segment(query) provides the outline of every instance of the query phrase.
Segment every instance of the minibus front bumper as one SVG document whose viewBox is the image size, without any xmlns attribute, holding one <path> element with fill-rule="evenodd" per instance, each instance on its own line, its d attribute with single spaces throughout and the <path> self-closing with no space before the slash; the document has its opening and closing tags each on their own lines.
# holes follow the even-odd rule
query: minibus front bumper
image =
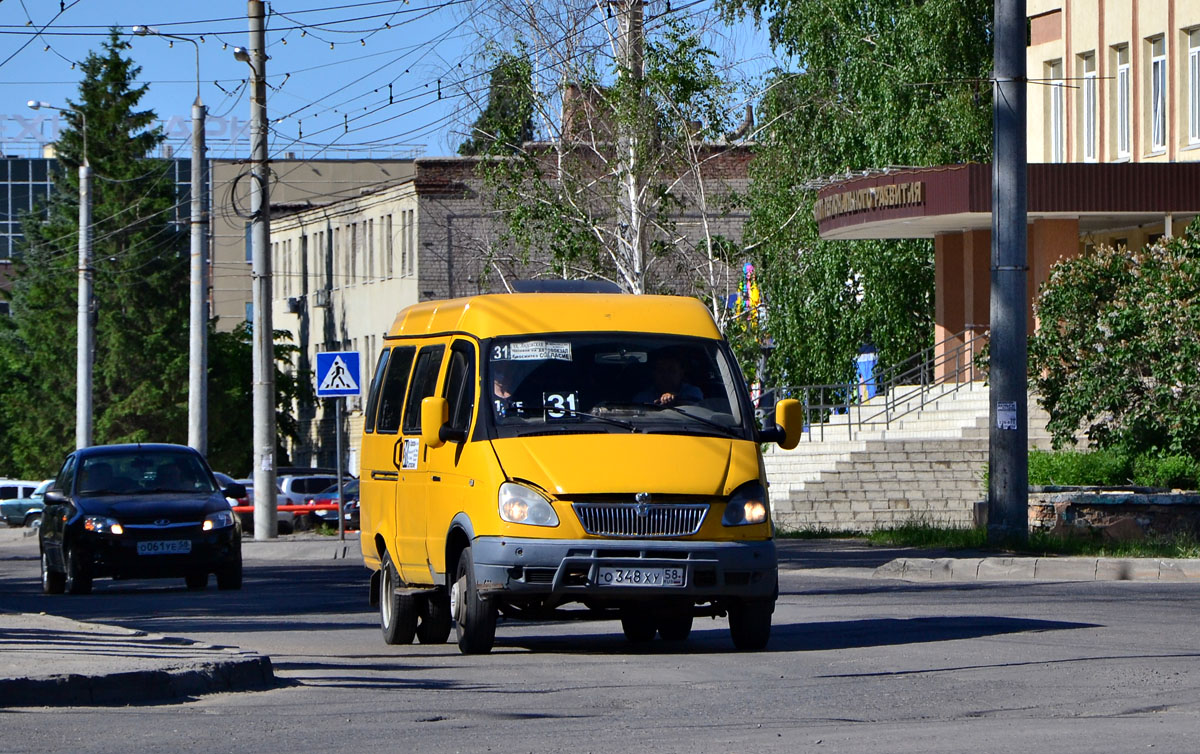
<svg viewBox="0 0 1200 754">
<path fill-rule="evenodd" d="M 773 598 L 777 591 L 777 558 L 774 540 L 717 542 L 707 541 L 627 539 L 554 540 L 478 537 L 473 544 L 476 583 L 480 593 L 515 597 L 558 596 L 608 596 L 620 599 L 669 596 L 696 598 L 733 597 L 750 599 Z"/>
</svg>

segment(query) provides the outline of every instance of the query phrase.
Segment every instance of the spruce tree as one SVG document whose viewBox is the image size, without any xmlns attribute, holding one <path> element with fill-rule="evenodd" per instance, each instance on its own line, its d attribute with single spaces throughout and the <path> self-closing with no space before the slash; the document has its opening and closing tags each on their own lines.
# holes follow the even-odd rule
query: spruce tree
<svg viewBox="0 0 1200 754">
<path fill-rule="evenodd" d="M 152 111 L 137 108 L 148 87 L 135 81 L 141 69 L 124 53 L 129 47 L 114 28 L 99 52 L 90 53 L 82 65 L 83 75 L 76 101 L 67 101 L 64 114 L 67 125 L 56 145 L 58 165 L 53 178 L 53 193 L 45 211 L 23 218 L 24 245 L 19 250 L 11 299 L 12 315 L 0 330 L 0 471 L 37 478 L 52 474 L 75 441 L 75 398 L 79 165 L 85 156 L 92 168 L 92 250 L 95 346 L 93 388 L 94 442 L 155 441 L 186 442 L 188 278 L 187 237 L 179 219 L 186 217 L 187 197 L 175 195 L 173 163 L 150 156 L 165 139 Z"/>
</svg>

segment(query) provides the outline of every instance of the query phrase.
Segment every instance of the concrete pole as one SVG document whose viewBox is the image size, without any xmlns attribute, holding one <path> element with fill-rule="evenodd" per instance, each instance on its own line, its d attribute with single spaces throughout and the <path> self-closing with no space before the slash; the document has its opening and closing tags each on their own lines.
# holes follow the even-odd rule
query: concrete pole
<svg viewBox="0 0 1200 754">
<path fill-rule="evenodd" d="M 269 235 L 268 121 L 266 114 L 266 63 L 263 0 L 248 0 L 249 32 L 249 62 L 252 68 L 251 101 L 252 166 L 251 181 L 252 306 L 253 400 L 253 473 L 255 496 L 254 529 L 255 541 L 277 537 L 276 462 L 275 455 L 276 439 L 272 305 L 272 280 Z"/>
<path fill-rule="evenodd" d="M 638 155 L 641 148 L 638 129 L 642 107 L 642 83 L 644 76 L 644 13 L 643 0 L 616 0 L 618 15 L 618 55 L 620 64 L 638 98 L 638 104 L 634 112 L 634 122 L 618 122 L 624 187 L 621 195 L 622 215 L 619 221 L 627 224 L 621 235 L 627 262 L 630 266 L 631 292 L 641 294 L 645 289 L 645 229 L 646 221 L 645 200 L 645 179 L 641 172 L 642 165 Z"/>
<path fill-rule="evenodd" d="M 994 73 L 994 136 L 991 291 L 989 492 L 988 496 L 988 541 L 994 543 L 1025 543 L 1028 538 L 1028 476 L 1027 269 L 1026 32 L 1026 0 L 995 0 Z"/>
<path fill-rule="evenodd" d="M 192 109 L 191 206 L 190 231 L 190 304 L 188 444 L 202 454 L 207 455 L 207 329 L 208 325 L 207 284 L 207 221 L 205 181 L 205 130 L 206 110 L 198 93 Z"/>
<path fill-rule="evenodd" d="M 76 440 L 76 449 L 90 447 L 93 439 L 93 416 L 92 393 L 94 349 L 93 294 L 93 273 L 91 255 L 91 172 L 85 152 L 84 159 L 78 169 L 79 185 L 77 353 Z"/>
</svg>

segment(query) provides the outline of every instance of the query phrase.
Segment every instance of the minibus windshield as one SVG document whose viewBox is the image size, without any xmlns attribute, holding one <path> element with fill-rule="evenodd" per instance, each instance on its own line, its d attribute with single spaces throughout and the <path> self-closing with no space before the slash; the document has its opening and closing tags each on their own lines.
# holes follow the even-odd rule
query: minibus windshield
<svg viewBox="0 0 1200 754">
<path fill-rule="evenodd" d="M 499 437 L 578 432 L 684 433 L 745 438 L 749 436 L 740 395 L 743 379 L 721 342 L 706 339 L 623 333 L 601 334 L 554 333 L 492 339 L 488 345 L 485 395 L 490 395 L 486 412 Z"/>
</svg>

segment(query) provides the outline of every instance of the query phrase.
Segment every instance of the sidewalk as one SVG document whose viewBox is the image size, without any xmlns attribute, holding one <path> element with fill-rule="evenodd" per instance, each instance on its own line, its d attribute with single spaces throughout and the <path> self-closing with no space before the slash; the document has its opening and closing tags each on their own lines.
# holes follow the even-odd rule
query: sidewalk
<svg viewBox="0 0 1200 754">
<path fill-rule="evenodd" d="M 185 638 L 166 636 L 108 625 L 84 622 L 52 615 L 0 611 L 0 707 L 116 705 L 157 702 L 209 693 L 266 688 L 276 684 L 270 657 L 232 647 L 211 646 Z M 247 537 L 243 542 L 244 561 L 312 561 L 360 558 L 357 532 L 345 538 L 305 533 L 259 542 Z M 20 568 L 36 575 L 38 552 L 34 530 L 0 528 L 0 561 L 6 569 Z"/>
</svg>

